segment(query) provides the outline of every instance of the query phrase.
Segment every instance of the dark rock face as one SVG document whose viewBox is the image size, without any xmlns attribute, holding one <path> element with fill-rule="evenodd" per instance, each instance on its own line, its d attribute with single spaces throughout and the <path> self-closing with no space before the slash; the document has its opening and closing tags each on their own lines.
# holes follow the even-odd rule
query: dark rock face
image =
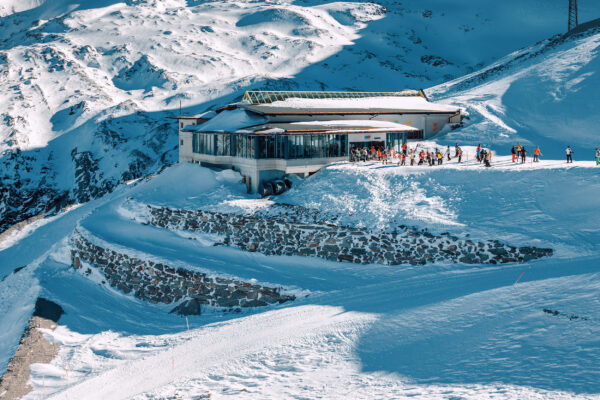
<svg viewBox="0 0 600 400">
<path fill-rule="evenodd" d="M 74 248 L 71 252 L 72 266 L 76 269 L 81 269 L 83 260 L 97 268 L 104 276 L 109 285 L 126 294 L 131 293 L 136 297 L 153 304 L 170 304 L 182 302 L 170 311 L 182 315 L 201 315 L 201 305 L 205 305 L 232 310 L 242 307 L 256 307 L 296 300 L 294 296 L 281 294 L 278 289 L 222 277 L 211 276 L 182 268 L 175 269 L 167 265 L 132 257 L 96 245 L 76 232 L 71 239 Z"/>
<path fill-rule="evenodd" d="M 159 169 L 176 161 L 177 129 L 171 122 L 165 122 L 166 113 L 152 113 L 136 112 L 127 116 L 88 121 L 80 130 L 92 132 L 91 137 L 84 136 L 76 147 L 66 150 L 62 140 L 52 141 L 47 147 L 22 151 L 17 147 L 0 155 L 0 233 L 19 223 L 35 217 L 58 212 L 70 204 L 86 202 L 111 192 L 122 182 L 156 173 Z M 113 108 L 117 113 L 128 104 L 121 104 Z M 80 132 L 73 132 L 65 135 L 74 135 Z M 74 108 L 85 107 L 84 103 Z M 137 129 L 129 129 L 133 124 Z"/>
<path fill-rule="evenodd" d="M 59 305 L 49 300 L 40 297 L 37 299 L 33 316 L 37 316 L 55 322 L 57 322 L 64 313 L 63 308 Z"/>
<path fill-rule="evenodd" d="M 111 181 L 102 181 L 102 172 L 99 171 L 98 162 L 93 156 L 91 152 L 87 151 L 78 153 L 75 148 L 72 153 L 72 157 L 75 167 L 75 192 L 76 200 L 81 203 L 86 202 L 94 198 L 100 197 L 101 194 L 107 193 L 112 191 L 114 185 Z"/>
<path fill-rule="evenodd" d="M 190 315 L 201 315 L 201 308 L 200 303 L 197 298 L 193 298 L 183 302 L 171 310 L 170 313 L 174 313 L 176 314 L 185 316 Z"/>
<path fill-rule="evenodd" d="M 323 258 L 328 260 L 366 264 L 374 263 L 388 265 L 442 263 L 446 262 L 470 264 L 492 264 L 522 262 L 552 256 L 554 250 L 532 247 L 516 248 L 498 241 L 476 242 L 447 234 L 435 235 L 425 230 L 400 226 L 398 230 L 391 232 L 372 232 L 357 228 L 319 222 L 319 214 L 310 219 L 306 210 L 297 210 L 292 206 L 277 211 L 278 215 L 267 216 L 263 211 L 253 215 L 224 214 L 211 211 L 172 209 L 147 205 L 147 223 L 167 229 L 192 231 L 220 235 L 224 239 L 215 245 L 226 245 L 252 252 L 258 252 L 268 255 L 294 255 Z"/>
</svg>

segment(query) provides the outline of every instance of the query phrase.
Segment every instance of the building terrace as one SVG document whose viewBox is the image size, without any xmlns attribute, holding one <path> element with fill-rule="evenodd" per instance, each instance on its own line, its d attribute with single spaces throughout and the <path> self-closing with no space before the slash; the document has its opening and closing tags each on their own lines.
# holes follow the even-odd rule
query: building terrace
<svg viewBox="0 0 600 400">
<path fill-rule="evenodd" d="M 265 188 L 271 182 L 282 178 L 289 174 L 308 176 L 328 164 L 348 160 L 351 147 L 367 147 L 375 146 L 398 150 L 409 140 L 421 140 L 435 135 L 448 123 L 460 123 L 460 110 L 456 107 L 429 102 L 422 91 L 405 90 L 400 92 L 381 93 L 365 92 L 247 92 L 241 102 L 196 116 L 178 116 L 180 141 L 179 154 L 180 162 L 186 161 L 197 162 L 209 167 L 232 168 L 238 171 L 244 176 L 249 192 L 270 193 Z"/>
</svg>

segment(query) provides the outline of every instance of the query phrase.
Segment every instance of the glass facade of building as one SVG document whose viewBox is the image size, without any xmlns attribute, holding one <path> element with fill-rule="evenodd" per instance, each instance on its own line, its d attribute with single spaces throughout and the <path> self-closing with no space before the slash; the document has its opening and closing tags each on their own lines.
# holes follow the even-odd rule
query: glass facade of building
<svg viewBox="0 0 600 400">
<path fill-rule="evenodd" d="M 298 135 L 258 135 L 219 133 L 192 133 L 192 148 L 195 153 L 219 156 L 227 156 L 258 159 L 286 159 L 309 158 L 325 158 L 344 157 L 348 156 L 348 136 L 344 134 Z"/>
</svg>

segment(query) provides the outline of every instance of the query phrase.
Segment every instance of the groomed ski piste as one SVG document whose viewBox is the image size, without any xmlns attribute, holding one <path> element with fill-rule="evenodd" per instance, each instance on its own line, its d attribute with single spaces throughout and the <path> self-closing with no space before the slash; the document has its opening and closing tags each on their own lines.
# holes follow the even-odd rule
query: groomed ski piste
<svg viewBox="0 0 600 400">
<path fill-rule="evenodd" d="M 598 171 L 591 162 L 547 160 L 534 164 L 516 165 L 506 156 L 496 156 L 492 169 L 471 160 L 460 165 L 454 160 L 441 166 L 400 167 L 396 165 L 339 163 L 326 168 L 278 198 L 263 200 L 244 194 L 245 187 L 231 171 L 216 172 L 191 164 L 175 165 L 151 180 L 134 183 L 102 199 L 77 207 L 34 229 L 25 229 L 11 238 L 13 245 L 1 253 L 4 265 L 28 265 L 25 269 L 7 276 L 2 283 L 2 326 L 13 327 L 4 332 L 2 356 L 6 361 L 38 295 L 52 299 L 66 310 L 58 329 L 46 333 L 51 342 L 60 344 L 59 355 L 49 365 L 35 364 L 31 367 L 33 391 L 24 398 L 91 399 L 225 398 L 488 398 L 598 398 L 600 317 L 599 218 L 596 211 L 600 182 Z M 348 264 L 303 257 L 266 256 L 225 247 L 215 247 L 204 237 L 193 238 L 139 223 L 121 206 L 128 200 L 173 207 L 229 210 L 267 207 L 274 201 L 332 211 L 343 209 L 344 224 L 367 224 L 374 229 L 403 223 L 476 239 L 490 238 L 554 248 L 555 256 L 529 263 L 488 266 L 450 264 L 413 267 Z M 222 274 L 295 288 L 299 298 L 291 303 L 238 313 L 208 312 L 185 319 L 107 287 L 71 268 L 66 239 L 76 226 L 101 241 L 137 254 L 198 267 Z M 557 316 L 543 310 L 559 311 Z"/>
</svg>

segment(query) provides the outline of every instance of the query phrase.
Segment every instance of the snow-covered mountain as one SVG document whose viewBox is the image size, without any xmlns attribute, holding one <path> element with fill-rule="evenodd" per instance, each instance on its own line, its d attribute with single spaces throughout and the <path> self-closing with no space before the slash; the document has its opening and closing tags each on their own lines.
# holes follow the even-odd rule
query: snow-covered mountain
<svg viewBox="0 0 600 400">
<path fill-rule="evenodd" d="M 176 114 L 181 103 L 185 113 L 198 112 L 236 98 L 247 88 L 393 90 L 406 87 L 428 87 L 469 73 L 509 52 L 563 30 L 565 6 L 561 1 L 456 2 L 451 4 L 440 0 L 367 3 L 358 2 L 274 1 L 238 1 L 218 2 L 177 0 L 139 1 L 84 0 L 31 1 L 3 2 L 0 17 L 0 170 L 2 185 L 0 197 L 0 230 L 29 217 L 101 196 L 123 181 L 149 174 L 175 161 L 176 129 L 166 116 Z M 600 5 L 582 5 L 582 19 L 599 11 Z"/>
<path fill-rule="evenodd" d="M 476 72 L 429 89 L 428 93 L 433 97 L 446 100 L 466 108 L 469 112 L 470 121 L 464 129 L 448 135 L 444 138 L 447 142 L 457 141 L 479 142 L 505 152 L 518 141 L 528 145 L 540 145 L 547 156 L 557 157 L 564 155 L 564 150 L 569 144 L 578 153 L 579 158 L 593 159 L 593 151 L 599 144 L 600 115 L 597 111 L 600 104 L 600 51 L 600 19 L 596 19 L 568 35 L 558 35 L 512 53 Z"/>
<path fill-rule="evenodd" d="M 0 232 L 17 221 L 49 211 L 62 210 L 0 234 L 0 375 L 5 373 L 40 297 L 63 307 L 58 327 L 41 330 L 53 353 L 24 367 L 31 390 L 24 398 L 88 399 L 323 398 L 597 399 L 600 389 L 598 375 L 600 224 L 598 167 L 591 160 L 597 125 L 600 32 L 594 24 L 570 36 L 554 36 L 565 26 L 566 4 L 562 1 L 380 1 L 376 3 L 297 1 L 92 0 L 85 1 L 4 1 L 0 6 Z M 418 145 L 432 148 L 460 141 L 466 153 L 462 164 L 453 159 L 437 167 L 338 163 L 294 184 L 284 195 L 266 200 L 248 194 L 235 171 L 213 171 L 191 163 L 164 167 L 176 160 L 176 127 L 167 117 L 179 112 L 194 113 L 237 98 L 248 88 L 341 89 L 391 90 L 406 87 L 425 87 L 432 98 L 465 107 L 469 117 L 462 128 Z M 175 303 L 210 286 L 213 301 L 261 288 L 260 306 L 252 309 L 202 303 L 202 315 L 173 315 Z M 251 215 L 257 219 L 235 229 L 264 223 L 266 240 L 235 246 L 221 224 L 211 234 L 196 229 L 209 214 L 218 219 Z M 394 249 L 377 236 L 381 232 L 406 237 L 411 262 L 401 265 L 365 264 L 363 252 Z M 307 254 L 267 255 L 259 246 L 276 237 L 281 219 L 301 222 L 297 241 Z M 514 164 L 508 155 L 510 143 L 541 144 L 544 155 L 540 163 Z M 353 248 L 332 259 L 318 255 L 304 234 L 313 232 L 339 235 L 315 243 Z M 166 215 L 204 215 L 180 225 L 149 219 L 150 210 L 160 206 Z M 472 157 L 479 141 L 494 149 L 493 168 L 485 168 Z M 600 15 L 600 5 L 579 1 L 582 21 Z M 264 288 L 293 295 L 280 304 L 275 297 L 266 305 Z M 576 148 L 576 163 L 565 165 L 562 150 L 567 142 Z M 90 243 L 86 259 L 74 241 L 84 238 Z M 169 286 L 173 276 L 185 276 L 183 286 Z M 544 258 L 531 257 L 533 249 L 546 249 Z"/>
</svg>

